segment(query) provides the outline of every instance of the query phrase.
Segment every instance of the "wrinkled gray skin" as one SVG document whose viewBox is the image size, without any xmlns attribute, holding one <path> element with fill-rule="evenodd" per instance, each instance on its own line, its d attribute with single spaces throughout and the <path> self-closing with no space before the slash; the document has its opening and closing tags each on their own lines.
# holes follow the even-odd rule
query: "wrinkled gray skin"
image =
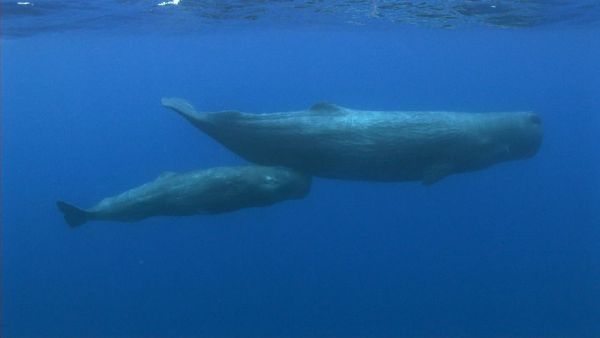
<svg viewBox="0 0 600 338">
<path fill-rule="evenodd" d="M 113 197 L 106 198 L 90 209 L 82 210 L 61 201 L 57 202 L 58 207 L 64 215 L 67 222 L 73 227 L 91 220 L 102 220 L 132 222 L 155 216 L 181 216 L 199 214 L 213 214 L 227 212 L 249 207 L 267 206 L 285 200 L 303 198 L 309 193 L 311 182 L 310 177 L 287 168 L 252 166 L 220 167 L 183 173 L 165 172 L 153 181 L 132 189 Z"/>
<path fill-rule="evenodd" d="M 293 168 L 311 175 L 337 179 L 383 181 L 420 181 L 426 184 L 431 184 L 451 174 L 482 169 L 499 162 L 529 158 L 538 152 L 542 139 L 542 128 L 540 116 L 531 112 L 485 113 L 390 111 L 360 111 L 325 103 L 316 104 L 308 110 L 265 114 L 251 114 L 232 111 L 208 113 L 199 113 L 186 100 L 175 98 L 163 98 L 162 104 L 178 113 L 198 128 L 235 153 L 254 163 L 265 165 L 277 165 Z"/>
</svg>

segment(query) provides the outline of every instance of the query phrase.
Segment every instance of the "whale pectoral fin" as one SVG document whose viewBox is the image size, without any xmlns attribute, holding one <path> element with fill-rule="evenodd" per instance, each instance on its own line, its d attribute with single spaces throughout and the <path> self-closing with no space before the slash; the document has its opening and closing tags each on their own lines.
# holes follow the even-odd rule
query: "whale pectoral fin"
<svg viewBox="0 0 600 338">
<path fill-rule="evenodd" d="M 57 206 L 59 210 L 63 213 L 64 218 L 68 225 L 72 227 L 76 227 L 82 225 L 87 222 L 90 218 L 90 213 L 86 211 L 69 204 L 62 201 L 57 201 Z"/>
<path fill-rule="evenodd" d="M 186 100 L 181 98 L 161 98 L 161 104 L 166 107 L 171 109 L 195 125 L 204 121 L 205 115 L 197 112 L 193 105 Z"/>
<path fill-rule="evenodd" d="M 421 181 L 423 185 L 429 186 L 439 181 L 452 173 L 452 169 L 450 165 L 442 164 L 444 165 L 435 165 L 430 168 L 424 172 L 423 176 Z"/>
<path fill-rule="evenodd" d="M 340 106 L 333 104 L 325 102 L 320 102 L 311 106 L 309 110 L 313 112 L 321 112 L 319 113 L 328 112 L 340 112 L 343 110 Z"/>
</svg>

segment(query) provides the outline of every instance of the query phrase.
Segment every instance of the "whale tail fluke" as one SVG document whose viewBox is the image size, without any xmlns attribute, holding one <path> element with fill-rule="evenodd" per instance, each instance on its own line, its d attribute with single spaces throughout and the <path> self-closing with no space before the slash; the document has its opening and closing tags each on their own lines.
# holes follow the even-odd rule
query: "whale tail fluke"
<svg viewBox="0 0 600 338">
<path fill-rule="evenodd" d="M 62 201 L 57 201 L 57 206 L 59 210 L 63 213 L 64 218 L 68 225 L 72 227 L 76 227 L 82 225 L 87 222 L 90 218 L 90 213 L 67 203 Z"/>
<path fill-rule="evenodd" d="M 204 114 L 197 112 L 193 105 L 186 100 L 181 98 L 161 98 L 161 104 L 166 107 L 171 109 L 186 119 L 193 124 L 196 125 L 204 121 Z"/>
</svg>

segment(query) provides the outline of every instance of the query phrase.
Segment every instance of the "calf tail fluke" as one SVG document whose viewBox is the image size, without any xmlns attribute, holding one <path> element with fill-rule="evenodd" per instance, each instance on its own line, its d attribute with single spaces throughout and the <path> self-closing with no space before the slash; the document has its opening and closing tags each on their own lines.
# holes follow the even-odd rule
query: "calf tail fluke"
<svg viewBox="0 0 600 338">
<path fill-rule="evenodd" d="M 87 222 L 90 218 L 90 213 L 86 211 L 69 204 L 62 201 L 57 201 L 57 206 L 59 210 L 63 213 L 64 218 L 68 225 L 72 227 L 76 227 L 82 225 Z"/>
<path fill-rule="evenodd" d="M 162 98 L 161 101 L 162 105 L 166 107 L 171 109 L 195 125 L 202 122 L 204 119 L 204 114 L 197 112 L 193 105 L 186 100 L 181 98 Z"/>
</svg>

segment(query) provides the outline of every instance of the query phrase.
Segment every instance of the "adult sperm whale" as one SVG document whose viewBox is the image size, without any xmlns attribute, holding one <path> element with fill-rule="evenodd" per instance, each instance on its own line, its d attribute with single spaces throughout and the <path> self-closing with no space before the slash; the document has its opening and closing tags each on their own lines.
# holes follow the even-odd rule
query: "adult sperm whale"
<svg viewBox="0 0 600 338">
<path fill-rule="evenodd" d="M 499 162 L 528 158 L 537 153 L 542 141 L 542 124 L 539 116 L 533 112 L 479 113 L 412 111 L 370 111 L 356 110 L 326 103 L 317 103 L 308 110 L 262 114 L 253 114 L 230 111 L 203 113 L 196 111 L 189 102 L 178 98 L 162 98 L 162 104 L 178 113 L 198 128 L 235 153 L 251 162 L 264 165 L 278 165 L 293 168 L 311 175 L 337 179 L 387 181 L 420 181 L 426 184 L 431 184 L 451 174 L 482 169 Z"/>
<path fill-rule="evenodd" d="M 183 173 L 166 172 L 153 181 L 124 192 L 116 196 L 105 198 L 92 208 L 83 210 L 62 201 L 57 201 L 57 206 L 64 215 L 66 222 L 73 227 L 81 225 L 91 220 L 101 220 L 131 222 L 154 216 L 182 216 L 198 214 L 213 214 L 227 212 L 249 207 L 267 206 L 285 200 L 303 198 L 309 193 L 311 182 L 310 177 L 290 169 L 275 167 L 251 166 L 219 167 Z"/>
</svg>

